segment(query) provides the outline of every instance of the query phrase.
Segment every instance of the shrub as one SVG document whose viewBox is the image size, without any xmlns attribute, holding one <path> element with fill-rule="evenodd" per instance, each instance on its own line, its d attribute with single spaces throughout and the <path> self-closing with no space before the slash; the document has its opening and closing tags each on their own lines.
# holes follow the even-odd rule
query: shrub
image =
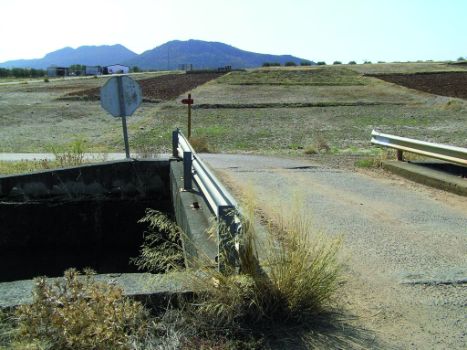
<svg viewBox="0 0 467 350">
<path fill-rule="evenodd" d="M 364 64 L 372 64 L 372 62 L 370 61 L 364 61 Z"/>
<path fill-rule="evenodd" d="M 265 62 L 261 65 L 264 67 L 269 67 L 272 65 L 268 62 Z"/>
<path fill-rule="evenodd" d="M 192 137 L 194 136 L 190 137 L 189 141 L 193 148 L 196 152 L 204 153 L 208 153 L 211 152 L 207 139 L 204 137 Z"/>
<path fill-rule="evenodd" d="M 317 65 L 326 65 L 326 62 L 324 61 L 321 61 L 317 62 Z"/>
<path fill-rule="evenodd" d="M 314 140 L 314 145 L 317 150 L 321 152 L 322 151 L 326 152 L 330 151 L 330 147 L 326 140 L 323 136 L 319 135 L 317 135 Z"/>
<path fill-rule="evenodd" d="M 339 65 L 343 63 L 340 61 L 335 61 L 334 60 L 333 65 Z"/>
<path fill-rule="evenodd" d="M 296 63 L 292 61 L 289 61 L 285 63 L 285 66 L 289 67 L 290 66 L 297 66 L 297 64 Z"/>
<path fill-rule="evenodd" d="M 303 61 L 299 63 L 301 64 L 299 65 L 304 66 L 311 66 L 311 62 L 309 61 Z"/>
<path fill-rule="evenodd" d="M 317 154 L 318 152 L 318 151 L 314 145 L 310 145 L 306 146 L 303 152 L 304 152 L 304 154 L 310 155 Z"/>
<path fill-rule="evenodd" d="M 64 280 L 57 282 L 53 285 L 49 285 L 44 278 L 37 279 L 33 295 L 33 304 L 20 306 L 15 313 L 18 319 L 18 337 L 23 340 L 34 341 L 40 340 L 45 342 L 55 349 L 128 349 L 131 342 L 145 334 L 147 327 L 147 316 L 141 303 L 132 300 L 123 296 L 123 292 L 120 288 L 110 284 L 95 282 L 88 271 L 85 276 L 80 276 L 75 269 L 65 271 Z"/>
<path fill-rule="evenodd" d="M 356 61 L 349 61 L 349 63 L 347 64 L 351 65 L 355 65 L 356 63 Z"/>
<path fill-rule="evenodd" d="M 331 149 L 325 138 L 320 134 L 317 134 L 314 138 L 313 143 L 305 147 L 304 152 L 304 154 L 310 155 L 315 154 L 322 152 L 329 152 Z"/>
</svg>

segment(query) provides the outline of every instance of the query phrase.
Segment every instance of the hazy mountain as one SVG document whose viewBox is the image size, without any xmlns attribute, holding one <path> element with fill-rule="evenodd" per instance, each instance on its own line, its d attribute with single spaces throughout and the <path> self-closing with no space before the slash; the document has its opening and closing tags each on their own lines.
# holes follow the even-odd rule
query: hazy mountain
<svg viewBox="0 0 467 350">
<path fill-rule="evenodd" d="M 9 68 L 15 67 L 20 68 L 26 67 L 31 68 L 44 69 L 51 65 L 62 66 L 69 66 L 73 64 L 79 64 L 92 66 L 95 65 L 99 65 L 103 66 L 113 64 L 125 62 L 137 56 L 138 55 L 121 45 L 117 44 L 118 45 L 86 46 L 82 46 L 75 49 L 68 47 L 49 53 L 40 59 L 20 60 L 14 60 L 0 63 L 0 67 Z"/>
<path fill-rule="evenodd" d="M 277 62 L 283 64 L 290 61 L 298 64 L 308 60 L 288 55 L 277 55 L 261 54 L 242 50 L 220 42 L 209 42 L 198 40 L 179 41 L 175 39 L 151 50 L 145 51 L 140 56 L 121 45 L 82 46 L 75 49 L 68 47 L 49 53 L 40 59 L 14 60 L 0 63 L 0 67 L 9 68 L 33 68 L 44 69 L 52 65 L 61 66 L 69 66 L 73 64 L 92 65 L 99 65 L 103 66 L 118 63 L 130 66 L 137 66 L 143 69 L 178 69 L 180 64 L 192 64 L 194 69 L 215 68 L 229 65 L 235 68 L 242 68 L 257 67 L 266 62 Z"/>
<path fill-rule="evenodd" d="M 261 66 L 265 62 L 278 62 L 282 64 L 289 61 L 299 64 L 303 61 L 310 61 L 289 55 L 277 55 L 261 54 L 242 50 L 226 44 L 218 42 L 209 42 L 198 40 L 192 40 L 184 41 L 175 40 L 166 43 L 151 50 L 145 51 L 140 55 L 129 60 L 123 63 L 130 66 L 137 66 L 143 69 L 177 69 L 180 64 L 193 64 L 193 69 L 214 68 L 230 65 L 234 68 L 245 68 Z"/>
</svg>

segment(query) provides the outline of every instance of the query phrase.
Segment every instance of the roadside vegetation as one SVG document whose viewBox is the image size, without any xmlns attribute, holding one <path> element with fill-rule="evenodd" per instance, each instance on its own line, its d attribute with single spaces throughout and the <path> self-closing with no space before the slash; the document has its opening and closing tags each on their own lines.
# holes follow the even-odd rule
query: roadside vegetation
<svg viewBox="0 0 467 350">
<path fill-rule="evenodd" d="M 54 160 L 45 159 L 41 159 L 29 161 L 24 160 L 22 161 L 0 161 L 0 175 L 6 175 L 26 173 L 43 170 L 66 167 L 77 166 L 85 163 L 84 155 L 86 151 L 86 140 L 79 138 L 65 145 L 51 145 L 49 151 L 54 155 Z"/>
<path fill-rule="evenodd" d="M 93 281 L 92 271 L 86 271 L 82 277 L 77 270 L 71 269 L 65 272 L 63 280 L 50 285 L 44 277 L 36 279 L 32 304 L 20 306 L 9 314 L 4 314 L 3 319 L 5 327 L 0 335 L 0 346 L 16 349 L 121 349 L 128 349 L 130 344 L 139 344 L 147 337 L 148 323 L 148 314 L 142 304 L 124 296 L 121 288 L 110 284 Z"/>
<path fill-rule="evenodd" d="M 314 338 L 313 329 L 323 322 L 330 322 L 328 314 L 339 309 L 336 296 L 342 277 L 339 253 L 342 240 L 338 237 L 332 238 L 311 229 L 308 216 L 302 209 L 286 215 L 277 212 L 267 226 L 269 232 L 267 238 L 259 240 L 255 228 L 253 200 L 247 202 L 248 220 L 244 221 L 239 266 L 224 265 L 223 273 L 219 271 L 202 255 L 195 262 L 196 267 L 185 269 L 181 261 L 180 229 L 161 213 L 149 210 L 141 221 L 149 225 L 139 258 L 132 261 L 145 271 L 160 272 L 172 270 L 186 271 L 188 287 L 195 292 L 193 297 L 179 300 L 162 311 L 145 309 L 143 305 L 124 296 L 120 287 L 95 281 L 90 270 L 82 275 L 74 269 L 66 271 L 63 279 L 52 285 L 42 278 L 36 280 L 33 303 L 0 314 L 0 348 L 27 349 L 157 349 L 161 348 L 188 349 L 195 347 L 206 349 L 245 349 L 269 348 L 281 342 L 290 342 L 289 336 L 298 332 L 304 337 Z"/>
<path fill-rule="evenodd" d="M 10 77 L 19 78 L 35 78 L 42 77 L 46 75 L 46 71 L 42 69 L 26 68 L 14 68 L 10 69 L 4 68 L 0 68 L 0 79 L 5 78 L 12 78 Z"/>
</svg>

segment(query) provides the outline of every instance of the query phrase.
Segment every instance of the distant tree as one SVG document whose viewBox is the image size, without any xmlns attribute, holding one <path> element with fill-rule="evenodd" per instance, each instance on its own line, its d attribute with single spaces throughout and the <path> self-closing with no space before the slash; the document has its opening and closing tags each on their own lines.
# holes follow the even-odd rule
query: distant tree
<svg viewBox="0 0 467 350">
<path fill-rule="evenodd" d="M 372 64 L 372 62 L 370 61 L 364 61 L 364 64 Z"/>
<path fill-rule="evenodd" d="M 304 66 L 311 66 L 311 62 L 309 61 L 303 61 L 299 63 L 301 64 L 299 65 Z"/>
<path fill-rule="evenodd" d="M 297 65 L 296 63 L 292 61 L 289 61 L 285 63 L 285 66 L 289 67 L 292 66 L 297 66 Z"/>
<path fill-rule="evenodd" d="M 266 67 L 271 67 L 280 66 L 282 65 L 278 62 L 266 62 L 261 66 Z"/>
<path fill-rule="evenodd" d="M 356 61 L 349 61 L 349 63 L 347 64 L 351 65 L 355 65 L 356 63 Z"/>
<path fill-rule="evenodd" d="M 0 78 L 7 77 L 11 75 L 11 73 L 9 69 L 4 68 L 0 68 Z"/>
<path fill-rule="evenodd" d="M 461 56 L 461 57 L 458 58 L 457 61 L 460 62 L 467 60 L 465 58 Z"/>
<path fill-rule="evenodd" d="M 326 62 L 324 61 L 321 61 L 317 62 L 317 65 L 326 65 Z"/>
<path fill-rule="evenodd" d="M 30 75 L 29 69 L 19 68 L 12 68 L 11 71 L 11 75 L 15 77 L 16 78 L 22 78 L 29 77 Z"/>
<path fill-rule="evenodd" d="M 46 74 L 45 70 L 39 69 L 37 69 L 31 68 L 29 72 L 29 76 L 33 78 L 42 77 L 46 75 Z"/>
<path fill-rule="evenodd" d="M 137 66 L 134 66 L 131 68 L 131 72 L 136 73 L 143 71 Z"/>
<path fill-rule="evenodd" d="M 377 63 L 381 64 L 386 63 L 385 61 L 378 61 Z"/>
<path fill-rule="evenodd" d="M 334 60 L 333 65 L 339 65 L 343 63 L 340 61 L 335 61 Z"/>
<path fill-rule="evenodd" d="M 70 65 L 69 70 L 70 74 L 77 75 L 82 75 L 85 73 L 86 67 L 85 65 L 77 64 L 72 64 L 74 65 Z"/>
</svg>

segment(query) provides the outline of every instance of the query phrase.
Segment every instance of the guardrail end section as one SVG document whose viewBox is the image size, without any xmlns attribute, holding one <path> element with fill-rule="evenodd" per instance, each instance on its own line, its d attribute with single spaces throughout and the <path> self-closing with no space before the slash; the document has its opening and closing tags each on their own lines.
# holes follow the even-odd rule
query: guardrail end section
<svg viewBox="0 0 467 350">
<path fill-rule="evenodd" d="M 219 268 L 221 271 L 225 271 L 230 268 L 235 272 L 239 267 L 239 255 L 237 249 L 237 243 L 239 231 L 239 224 L 236 219 L 236 208 L 232 206 L 218 206 L 218 216 L 219 220 L 218 225 L 218 234 L 219 256 Z"/>
</svg>

